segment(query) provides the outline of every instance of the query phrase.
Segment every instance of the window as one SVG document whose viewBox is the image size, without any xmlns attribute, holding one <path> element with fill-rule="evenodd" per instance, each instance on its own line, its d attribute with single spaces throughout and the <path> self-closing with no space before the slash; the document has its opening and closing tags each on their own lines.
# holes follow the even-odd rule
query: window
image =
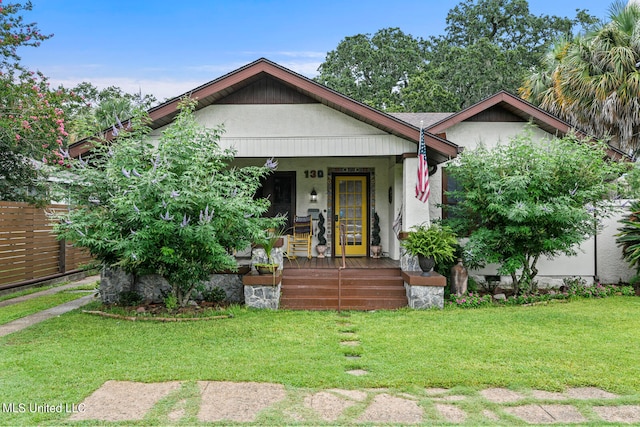
<svg viewBox="0 0 640 427">
<path fill-rule="evenodd" d="M 271 203 L 269 209 L 264 215 L 268 217 L 273 217 L 280 215 L 287 217 L 287 223 L 283 225 L 286 229 L 292 227 L 296 208 L 296 172 L 292 171 L 288 172 L 274 172 L 265 179 L 261 187 L 256 193 L 257 198 L 267 197 Z"/>
</svg>

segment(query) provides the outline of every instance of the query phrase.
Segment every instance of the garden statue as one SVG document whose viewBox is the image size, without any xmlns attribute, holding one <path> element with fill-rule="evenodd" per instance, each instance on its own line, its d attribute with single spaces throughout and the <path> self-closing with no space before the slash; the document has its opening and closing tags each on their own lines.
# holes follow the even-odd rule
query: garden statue
<svg viewBox="0 0 640 427">
<path fill-rule="evenodd" d="M 461 258 L 458 258 L 457 264 L 452 267 L 451 270 L 450 282 L 451 286 L 451 294 L 456 294 L 454 295 L 460 296 L 467 293 L 468 273 L 467 269 L 464 266 Z"/>
</svg>

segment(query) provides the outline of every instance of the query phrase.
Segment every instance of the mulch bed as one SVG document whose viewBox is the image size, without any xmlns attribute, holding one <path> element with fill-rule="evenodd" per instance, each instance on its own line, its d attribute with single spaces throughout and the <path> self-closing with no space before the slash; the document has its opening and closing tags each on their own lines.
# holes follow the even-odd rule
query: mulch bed
<svg viewBox="0 0 640 427">
<path fill-rule="evenodd" d="M 83 310 L 83 313 L 105 317 L 131 321 L 179 322 L 188 321 L 214 320 L 232 318 L 232 314 L 225 314 L 209 316 L 204 314 L 213 310 L 220 310 L 226 308 L 218 303 L 201 302 L 199 305 L 190 305 L 169 311 L 164 304 L 146 304 L 134 306 L 111 306 L 107 305 L 103 306 L 103 310 Z M 129 314 L 121 314 L 122 311 Z"/>
</svg>

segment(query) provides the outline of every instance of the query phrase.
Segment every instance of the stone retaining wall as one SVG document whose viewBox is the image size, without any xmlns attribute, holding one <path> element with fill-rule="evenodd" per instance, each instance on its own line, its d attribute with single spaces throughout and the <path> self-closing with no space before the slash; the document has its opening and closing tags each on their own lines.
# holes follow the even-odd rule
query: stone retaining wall
<svg viewBox="0 0 640 427">
<path fill-rule="evenodd" d="M 116 268 L 104 267 L 101 272 L 99 291 L 101 299 L 104 304 L 113 304 L 119 302 L 122 292 L 134 292 L 140 295 L 145 303 L 162 303 L 165 295 L 170 294 L 171 286 L 162 276 L 155 274 L 140 276 L 135 276 L 120 269 Z M 218 287 L 224 290 L 226 294 L 225 301 L 232 303 L 243 303 L 245 299 L 242 277 L 245 272 L 241 270 L 237 273 L 216 273 L 211 275 L 208 281 L 204 283 L 204 290 L 211 290 Z M 200 291 L 195 291 L 191 299 L 199 299 L 203 296 Z"/>
</svg>

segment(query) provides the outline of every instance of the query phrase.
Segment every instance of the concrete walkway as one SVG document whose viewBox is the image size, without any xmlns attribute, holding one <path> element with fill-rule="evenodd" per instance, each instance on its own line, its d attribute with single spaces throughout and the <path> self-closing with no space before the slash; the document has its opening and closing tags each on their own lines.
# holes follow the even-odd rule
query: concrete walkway
<svg viewBox="0 0 640 427">
<path fill-rule="evenodd" d="M 52 308 L 0 325 L 0 337 L 22 330 L 32 325 L 81 307 L 96 299 L 94 295 L 88 295 Z M 0 302 L 0 308 L 18 303 L 42 296 L 54 294 L 66 290 L 71 289 L 97 281 L 100 276 L 91 276 L 84 279 L 65 285 L 56 287 L 42 291 Z"/>
</svg>

